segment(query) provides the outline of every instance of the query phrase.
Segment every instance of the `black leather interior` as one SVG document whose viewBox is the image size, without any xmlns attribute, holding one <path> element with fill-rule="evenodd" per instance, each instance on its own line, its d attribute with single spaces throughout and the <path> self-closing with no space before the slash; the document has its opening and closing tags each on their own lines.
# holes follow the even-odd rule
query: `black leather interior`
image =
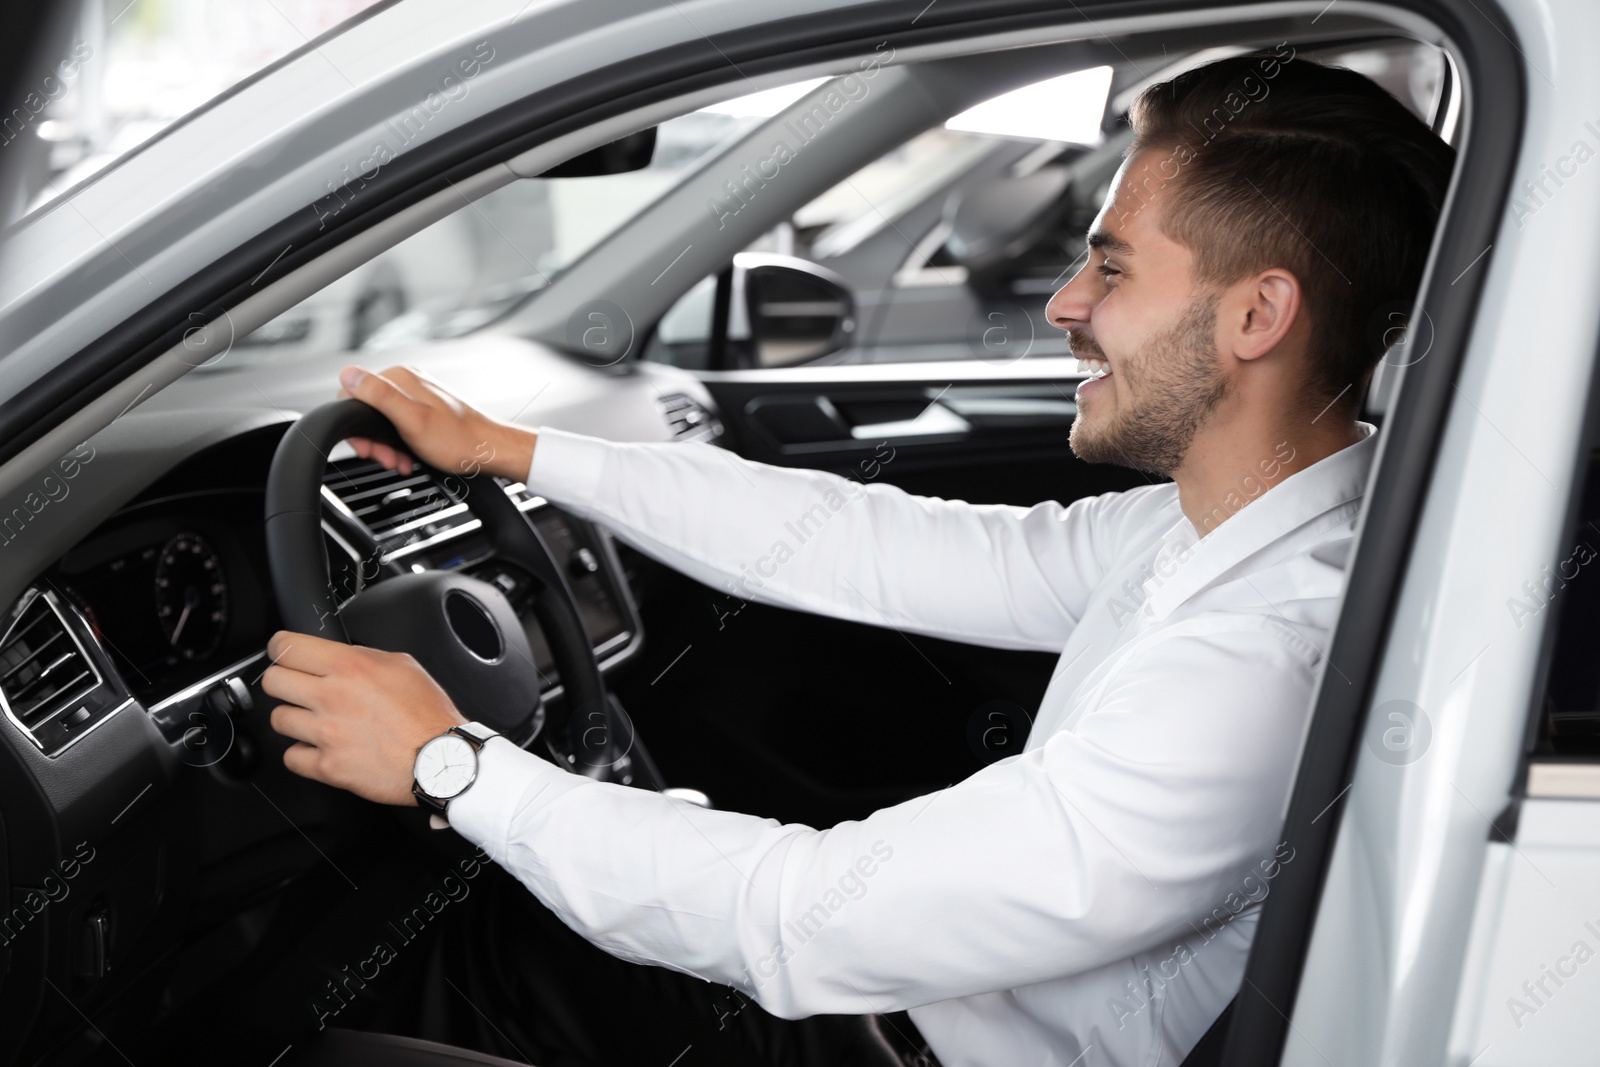
<svg viewBox="0 0 1600 1067">
<path fill-rule="evenodd" d="M 1224 1045 L 1235 1003 L 1231 1000 L 1183 1061 L 1180 1067 L 1220 1067 Z"/>
<path fill-rule="evenodd" d="M 282 1067 L 452 1067 L 456 1065 L 481 1065 L 485 1067 L 527 1067 L 516 1061 L 414 1038 L 334 1028 L 328 1028 L 313 1044 L 294 1050 L 282 1062 Z"/>
</svg>

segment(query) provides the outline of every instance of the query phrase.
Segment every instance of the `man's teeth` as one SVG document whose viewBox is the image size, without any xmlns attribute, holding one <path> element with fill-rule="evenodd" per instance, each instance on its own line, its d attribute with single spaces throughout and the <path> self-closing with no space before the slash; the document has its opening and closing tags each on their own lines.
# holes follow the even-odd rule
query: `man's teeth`
<svg viewBox="0 0 1600 1067">
<path fill-rule="evenodd" d="M 1081 372 L 1093 374 L 1101 374 L 1108 373 L 1110 369 L 1108 361 L 1095 358 L 1084 359 L 1077 359 L 1077 369 Z"/>
</svg>

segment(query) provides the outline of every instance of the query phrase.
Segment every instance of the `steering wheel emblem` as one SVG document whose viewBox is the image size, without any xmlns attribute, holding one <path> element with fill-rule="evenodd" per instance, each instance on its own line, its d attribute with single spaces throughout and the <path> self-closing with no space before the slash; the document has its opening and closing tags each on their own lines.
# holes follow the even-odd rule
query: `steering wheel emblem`
<svg viewBox="0 0 1600 1067">
<path fill-rule="evenodd" d="M 445 596 L 445 613 L 450 628 L 460 642 L 477 657 L 489 663 L 498 662 L 505 651 L 499 629 L 486 608 L 475 598 L 460 589 L 450 589 Z"/>
</svg>

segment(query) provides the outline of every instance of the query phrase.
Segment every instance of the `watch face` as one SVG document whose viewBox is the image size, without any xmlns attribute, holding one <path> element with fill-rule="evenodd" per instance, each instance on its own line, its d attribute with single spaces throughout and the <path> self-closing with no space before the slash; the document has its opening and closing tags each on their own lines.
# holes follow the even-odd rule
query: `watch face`
<svg viewBox="0 0 1600 1067">
<path fill-rule="evenodd" d="M 414 775 L 417 783 L 425 793 L 436 799 L 447 800 L 461 793 L 475 778 L 477 767 L 477 754 L 467 741 L 451 733 L 429 740 L 420 750 L 415 762 Z"/>
</svg>

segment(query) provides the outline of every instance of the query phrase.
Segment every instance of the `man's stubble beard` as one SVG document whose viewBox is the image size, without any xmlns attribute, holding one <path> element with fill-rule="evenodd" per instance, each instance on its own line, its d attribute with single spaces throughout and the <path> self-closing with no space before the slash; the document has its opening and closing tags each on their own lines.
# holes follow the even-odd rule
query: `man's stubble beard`
<svg viewBox="0 0 1600 1067">
<path fill-rule="evenodd" d="M 1174 328 L 1147 343 L 1134 371 L 1130 360 L 1120 360 L 1114 369 L 1119 405 L 1107 423 L 1090 427 L 1081 408 L 1069 433 L 1069 444 L 1075 455 L 1087 462 L 1115 464 L 1165 476 L 1179 468 L 1196 435 L 1228 393 L 1228 384 L 1216 362 L 1214 336 L 1218 295 L 1210 294 L 1193 299 Z M 1082 358 L 1103 353 L 1088 336 L 1072 330 L 1072 348 Z"/>
</svg>

